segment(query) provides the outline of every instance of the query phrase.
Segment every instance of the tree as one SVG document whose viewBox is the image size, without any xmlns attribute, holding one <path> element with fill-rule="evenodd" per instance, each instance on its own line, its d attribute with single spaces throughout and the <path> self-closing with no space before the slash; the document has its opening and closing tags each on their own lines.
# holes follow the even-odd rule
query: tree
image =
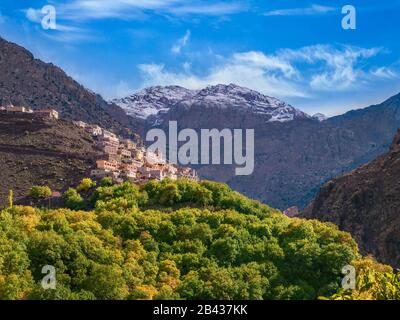
<svg viewBox="0 0 400 320">
<path fill-rule="evenodd" d="M 76 190 L 79 192 L 86 192 L 92 188 L 96 186 L 96 184 L 92 179 L 88 178 L 83 178 L 77 187 Z"/>
<path fill-rule="evenodd" d="M 28 195 L 28 197 L 36 200 L 43 199 L 47 199 L 51 197 L 52 193 L 51 189 L 47 186 L 34 186 L 30 188 Z"/>
<path fill-rule="evenodd" d="M 65 206 L 70 209 L 76 210 L 80 210 L 84 208 L 84 200 L 80 194 L 78 193 L 76 189 L 70 188 L 69 188 L 62 196 Z"/>
<path fill-rule="evenodd" d="M 177 185 L 175 184 L 170 183 L 163 188 L 160 193 L 160 197 L 159 200 L 160 204 L 165 205 L 173 205 L 177 203 L 178 203 L 181 198 L 181 194 L 180 193 Z"/>
<path fill-rule="evenodd" d="M 113 181 L 111 177 L 104 177 L 100 182 L 100 186 L 103 187 L 108 187 L 113 185 Z"/>
</svg>

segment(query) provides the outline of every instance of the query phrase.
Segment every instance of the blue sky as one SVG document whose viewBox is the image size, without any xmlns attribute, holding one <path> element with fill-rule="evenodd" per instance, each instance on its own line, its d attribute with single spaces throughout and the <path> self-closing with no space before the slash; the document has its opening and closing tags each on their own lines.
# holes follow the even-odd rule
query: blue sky
<svg viewBox="0 0 400 320">
<path fill-rule="evenodd" d="M 36 57 L 59 66 L 79 82 L 108 99 L 129 95 L 146 86 L 175 84 L 195 89 L 218 83 L 236 83 L 282 99 L 309 113 L 321 112 L 330 115 L 340 114 L 347 110 L 381 102 L 390 96 L 400 92 L 400 0 L 375 1 L 369 0 L 326 1 L 260 0 L 229 1 L 223 0 L 56 0 L 50 1 L 0 0 L 0 35 L 29 49 Z M 349 4 L 356 8 L 357 26 L 356 30 L 344 30 L 341 23 L 343 16 L 342 7 Z M 56 30 L 45 30 L 42 26 L 42 7 L 51 4 L 56 10 Z"/>
</svg>

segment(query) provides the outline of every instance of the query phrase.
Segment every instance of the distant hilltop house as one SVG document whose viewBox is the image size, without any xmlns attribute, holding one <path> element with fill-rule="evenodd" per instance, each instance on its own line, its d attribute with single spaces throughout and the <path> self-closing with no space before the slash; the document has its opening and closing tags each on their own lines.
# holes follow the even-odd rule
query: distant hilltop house
<svg viewBox="0 0 400 320">
<path fill-rule="evenodd" d="M 10 104 L 6 106 L 0 107 L 0 111 L 3 112 L 10 113 L 14 113 L 19 114 L 17 113 L 26 114 L 30 114 L 44 118 L 55 119 L 59 119 L 59 114 L 56 110 L 51 108 L 34 110 L 33 109 L 22 106 L 15 106 L 10 103 Z"/>
<path fill-rule="evenodd" d="M 51 119 L 55 119 L 58 120 L 59 118 L 59 114 L 56 110 L 52 109 L 41 109 L 37 110 L 34 110 L 33 113 L 36 114 L 43 115 L 41 116 L 47 117 Z"/>
<path fill-rule="evenodd" d="M 95 138 L 95 147 L 102 152 L 101 158 L 96 159 L 96 168 L 91 171 L 92 178 L 100 179 L 106 177 L 110 177 L 116 182 L 120 182 L 127 180 L 134 182 L 145 182 L 153 179 L 158 180 L 162 180 L 168 178 L 175 180 L 179 177 L 195 180 L 200 180 L 196 171 L 190 168 L 178 167 L 167 162 L 160 153 L 147 150 L 143 146 L 139 146 L 133 141 L 129 139 L 120 139 L 117 135 L 98 126 L 99 125 L 88 124 L 82 121 L 74 121 L 73 123 L 77 126 L 84 129 Z"/>
</svg>

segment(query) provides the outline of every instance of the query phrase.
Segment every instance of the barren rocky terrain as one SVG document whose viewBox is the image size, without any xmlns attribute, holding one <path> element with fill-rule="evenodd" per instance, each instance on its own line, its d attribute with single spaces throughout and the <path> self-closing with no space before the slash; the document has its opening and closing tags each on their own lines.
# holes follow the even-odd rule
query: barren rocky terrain
<svg viewBox="0 0 400 320">
<path fill-rule="evenodd" d="M 14 199 L 16 203 L 26 202 L 24 198 L 32 185 L 48 185 L 55 191 L 64 191 L 69 185 L 74 185 L 87 174 L 94 165 L 94 160 L 98 154 L 93 147 L 93 141 L 91 136 L 83 130 L 66 121 L 43 120 L 35 118 L 28 114 L 13 115 L 0 113 L 0 207 L 6 205 L 9 190 L 13 190 Z"/>
</svg>

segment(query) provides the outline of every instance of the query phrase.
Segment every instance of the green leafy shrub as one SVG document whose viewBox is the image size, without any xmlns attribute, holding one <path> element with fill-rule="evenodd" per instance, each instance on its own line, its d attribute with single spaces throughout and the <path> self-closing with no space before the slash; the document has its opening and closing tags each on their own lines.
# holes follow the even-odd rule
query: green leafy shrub
<svg viewBox="0 0 400 320">
<path fill-rule="evenodd" d="M 52 196 L 52 192 L 50 188 L 47 186 L 34 186 L 29 189 L 28 197 L 34 199 L 46 199 L 51 197 Z"/>
</svg>

